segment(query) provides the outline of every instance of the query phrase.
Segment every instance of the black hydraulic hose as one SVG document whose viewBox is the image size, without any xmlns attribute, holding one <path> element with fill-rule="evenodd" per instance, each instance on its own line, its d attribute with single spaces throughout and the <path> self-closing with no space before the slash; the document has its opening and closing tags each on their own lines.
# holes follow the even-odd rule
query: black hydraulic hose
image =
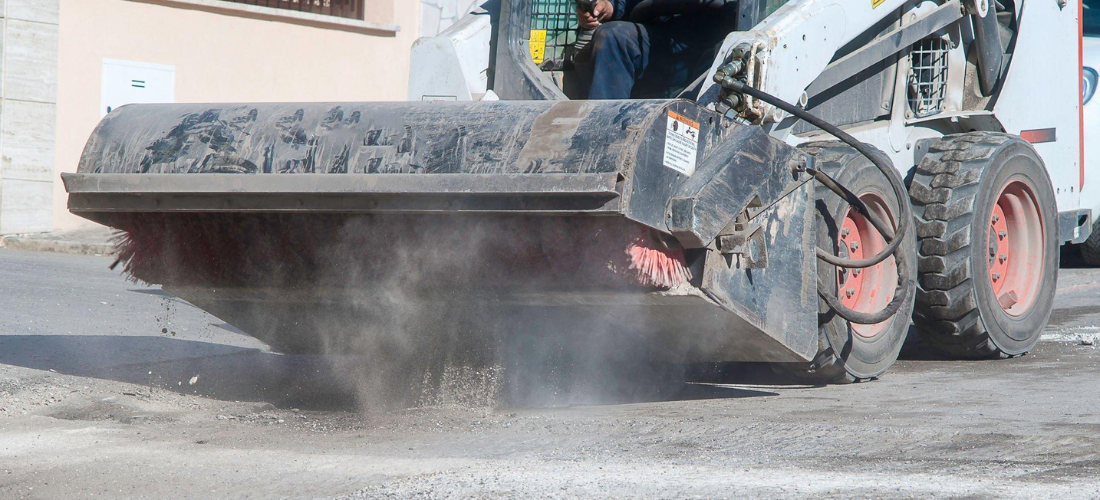
<svg viewBox="0 0 1100 500">
<path fill-rule="evenodd" d="M 896 251 L 902 240 L 896 233 L 883 231 L 870 216 L 874 216 L 877 220 L 877 215 L 867 209 L 865 203 L 826 174 L 814 169 L 807 169 L 815 179 L 840 196 L 846 199 L 856 210 L 865 215 L 875 228 L 881 233 L 888 243 L 887 247 L 877 255 L 860 259 L 848 259 L 832 255 L 820 248 L 816 248 L 817 257 L 835 266 L 849 268 L 866 268 L 874 266 L 884 261 Z M 899 234 L 904 234 L 904 229 L 899 223 Z"/>
<path fill-rule="evenodd" d="M 867 209 L 866 204 L 856 195 L 826 173 L 816 169 L 810 168 L 805 169 L 818 181 L 824 186 L 838 195 L 855 208 L 858 212 L 868 214 L 869 221 L 873 216 L 872 224 L 884 237 L 887 242 L 892 242 L 895 238 L 895 234 L 894 230 L 874 213 Z"/>
<path fill-rule="evenodd" d="M 850 268 L 864 268 L 877 265 L 894 253 L 909 228 L 913 216 L 911 207 L 907 202 L 908 194 L 904 186 L 896 177 L 896 171 L 889 159 L 880 152 L 853 137 L 837 127 L 799 108 L 776 97 L 735 80 L 725 82 L 732 90 L 745 93 L 779 108 L 811 124 L 851 146 L 875 165 L 888 180 L 898 200 L 902 212 L 896 234 L 856 196 L 823 172 L 811 169 L 811 174 L 824 185 L 842 197 L 866 218 L 883 236 L 890 244 L 876 256 L 857 260 L 844 259 L 818 249 L 818 257 L 835 266 Z"/>
<path fill-rule="evenodd" d="M 894 298 L 882 309 L 873 313 L 864 313 L 847 307 L 840 303 L 836 296 L 823 290 L 824 284 L 818 279 L 818 294 L 836 314 L 852 323 L 870 325 L 881 323 L 892 318 L 908 299 L 906 291 L 901 285 L 902 268 L 899 264 L 899 285 L 895 290 Z"/>
<path fill-rule="evenodd" d="M 855 260 L 841 258 L 816 247 L 817 258 L 835 266 L 849 268 L 869 267 L 880 263 L 896 252 L 912 224 L 913 216 L 906 189 L 897 177 L 897 173 L 889 159 L 885 155 L 853 137 L 834 125 L 823 120 L 790 103 L 731 78 L 721 83 L 731 90 L 749 95 L 768 103 L 826 132 L 852 147 L 874 164 L 887 179 L 897 198 L 902 213 L 896 232 L 891 232 L 886 224 L 852 193 L 826 174 L 813 169 L 812 175 L 824 185 L 844 198 L 866 217 L 889 243 L 885 249 L 874 257 Z M 909 279 L 910 270 L 903 259 L 898 259 L 898 282 L 893 298 L 884 309 L 874 313 L 863 313 L 844 306 L 834 295 L 825 291 L 824 284 L 818 279 L 818 293 L 837 314 L 850 322 L 860 324 L 877 324 L 892 318 L 908 298 L 908 288 L 904 286 Z"/>
</svg>

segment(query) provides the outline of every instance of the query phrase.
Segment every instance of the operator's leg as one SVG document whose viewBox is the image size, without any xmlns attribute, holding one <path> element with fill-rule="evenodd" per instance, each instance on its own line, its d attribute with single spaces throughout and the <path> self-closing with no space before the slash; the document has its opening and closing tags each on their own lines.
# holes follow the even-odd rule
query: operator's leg
<svg viewBox="0 0 1100 500">
<path fill-rule="evenodd" d="M 648 65 L 649 53 L 649 35 L 644 25 L 622 21 L 614 21 L 599 26 L 594 33 L 592 41 L 582 54 L 578 54 L 576 61 L 578 71 L 590 74 L 589 99 L 629 99 L 636 80 L 644 71 Z"/>
<path fill-rule="evenodd" d="M 708 21 L 684 16 L 659 25 L 648 26 L 647 32 L 648 38 L 647 70 L 636 80 L 632 95 L 636 98 L 668 98 L 676 95 L 710 67 L 716 49 L 724 37 L 723 31 L 710 29 Z"/>
</svg>

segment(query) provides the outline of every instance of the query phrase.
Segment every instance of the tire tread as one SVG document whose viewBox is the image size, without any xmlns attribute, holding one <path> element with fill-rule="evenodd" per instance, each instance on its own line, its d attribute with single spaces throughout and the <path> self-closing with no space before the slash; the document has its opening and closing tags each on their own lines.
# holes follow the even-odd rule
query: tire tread
<svg viewBox="0 0 1100 500">
<path fill-rule="evenodd" d="M 918 288 L 914 319 L 915 326 L 927 343 L 951 356 L 963 358 L 1004 358 L 1009 356 L 996 346 L 979 313 L 970 261 L 972 225 L 983 223 L 975 218 L 975 207 L 982 174 L 1000 147 L 1014 138 L 1007 134 L 987 132 L 973 132 L 946 136 L 930 145 L 928 153 L 915 168 L 909 186 L 918 228 Z"/>
<path fill-rule="evenodd" d="M 1100 220 L 1094 223 L 1092 232 L 1088 238 L 1080 246 L 1080 250 L 1081 256 L 1085 263 L 1091 266 L 1100 267 Z"/>
<path fill-rule="evenodd" d="M 794 373 L 798 377 L 816 382 L 833 383 L 853 383 L 870 381 L 878 376 L 863 377 L 854 375 L 845 368 L 845 361 L 831 346 L 824 332 L 819 329 L 819 352 L 810 365 L 810 371 L 800 370 Z M 843 167 L 862 155 L 857 151 L 846 144 L 834 141 L 804 143 L 798 147 L 803 152 L 814 157 L 817 168 L 830 175 L 836 175 Z M 823 193 L 827 188 L 818 185 L 818 190 Z"/>
</svg>

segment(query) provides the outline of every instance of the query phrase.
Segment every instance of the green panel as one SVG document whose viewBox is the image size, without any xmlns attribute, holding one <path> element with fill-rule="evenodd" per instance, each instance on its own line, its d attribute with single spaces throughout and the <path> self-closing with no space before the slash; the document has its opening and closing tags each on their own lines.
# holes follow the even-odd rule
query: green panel
<svg viewBox="0 0 1100 500">
<path fill-rule="evenodd" d="M 575 11 L 575 4 L 573 0 L 532 0 L 531 30 L 546 30 L 546 41 L 544 61 L 540 66 L 545 70 L 560 70 L 566 67 L 572 56 L 573 47 L 577 37 L 577 19 Z"/>
</svg>

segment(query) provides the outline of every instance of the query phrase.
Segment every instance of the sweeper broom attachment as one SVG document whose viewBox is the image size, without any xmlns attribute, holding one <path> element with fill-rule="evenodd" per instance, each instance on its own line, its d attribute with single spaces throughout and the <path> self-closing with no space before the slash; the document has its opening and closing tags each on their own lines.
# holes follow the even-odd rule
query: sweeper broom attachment
<svg viewBox="0 0 1100 500">
<path fill-rule="evenodd" d="M 76 173 L 63 175 L 71 212 L 119 230 L 119 262 L 134 278 L 157 284 L 247 332 L 284 349 L 314 349 L 335 330 L 353 330 L 403 307 L 425 321 L 455 323 L 453 311 L 464 311 L 463 326 L 473 332 L 499 327 L 501 318 L 569 318 L 570 328 L 614 324 L 662 352 L 689 360 L 807 362 L 818 353 L 818 301 L 811 158 L 767 135 L 760 127 L 740 125 L 683 99 L 627 101 L 524 101 L 428 103 L 129 105 L 109 113 L 91 136 Z M 408 323 L 391 321 L 384 326 L 403 329 Z"/>
</svg>

